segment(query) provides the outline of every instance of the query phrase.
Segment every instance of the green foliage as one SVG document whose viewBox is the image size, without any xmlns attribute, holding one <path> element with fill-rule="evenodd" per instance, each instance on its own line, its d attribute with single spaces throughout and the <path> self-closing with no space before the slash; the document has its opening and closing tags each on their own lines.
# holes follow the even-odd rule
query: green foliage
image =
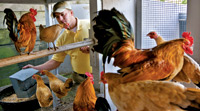
<svg viewBox="0 0 200 111">
<path fill-rule="evenodd" d="M 160 0 L 161 2 L 165 2 L 165 0 Z"/>
<path fill-rule="evenodd" d="M 0 87 L 3 86 L 10 84 L 11 84 L 11 83 L 8 77 L 14 73 L 20 70 L 19 69 L 19 68 L 17 64 L 13 64 L 15 65 L 10 65 L 5 67 L 1 67 L 0 70 L 0 82 L 1 80 L 0 85 Z M 0 53 L 1 51 L 0 55 L 0 59 L 3 58 L 14 56 L 16 55 L 16 52 L 14 48 L 10 46 L 1 46 L 0 49 Z"/>
<path fill-rule="evenodd" d="M 9 36 L 9 31 L 6 29 L 1 29 L 0 32 L 0 43 L 1 45 L 6 44 L 12 43 L 12 42 Z"/>
<path fill-rule="evenodd" d="M 183 0 L 182 3 L 183 4 L 187 4 L 187 0 Z"/>
<path fill-rule="evenodd" d="M 0 86 L 0 87 L 11 84 L 11 82 L 9 78 L 3 78 L 5 79 L 1 79 Z"/>
</svg>

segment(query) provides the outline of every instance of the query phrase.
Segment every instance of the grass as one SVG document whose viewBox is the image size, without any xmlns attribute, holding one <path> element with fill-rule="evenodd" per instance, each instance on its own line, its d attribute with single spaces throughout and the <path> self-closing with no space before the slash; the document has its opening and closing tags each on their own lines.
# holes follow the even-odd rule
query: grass
<svg viewBox="0 0 200 111">
<path fill-rule="evenodd" d="M 1 80 L 0 85 L 0 87 L 3 86 L 10 84 L 11 84 L 10 79 L 9 81 L 9 76 L 18 71 L 19 71 L 19 69 L 18 64 L 12 64 L 14 65 L 10 65 L 5 67 L 1 67 L 0 70 L 0 82 Z M 14 49 L 14 47 L 5 46 L 1 46 L 0 49 L 0 53 L 1 51 L 0 55 L 0 59 L 3 58 L 14 56 L 16 55 L 16 51 L 12 49 Z"/>
<path fill-rule="evenodd" d="M 69 74 L 59 74 L 62 75 L 64 77 L 68 78 L 72 78 L 72 73 L 67 73 Z"/>
</svg>

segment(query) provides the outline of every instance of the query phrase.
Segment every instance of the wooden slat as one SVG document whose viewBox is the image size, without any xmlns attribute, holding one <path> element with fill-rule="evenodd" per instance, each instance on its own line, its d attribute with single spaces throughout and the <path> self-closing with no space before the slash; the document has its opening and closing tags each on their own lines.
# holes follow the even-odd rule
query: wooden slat
<svg viewBox="0 0 200 111">
<path fill-rule="evenodd" d="M 83 41 L 70 44 L 59 47 L 56 51 L 54 50 L 43 50 L 31 53 L 30 55 L 26 54 L 15 56 L 2 59 L 0 59 L 0 67 L 2 67 L 18 63 L 28 61 L 34 59 L 40 58 L 43 57 L 57 53 L 72 49 L 81 47 L 91 45 L 95 44 L 93 43 L 95 42 L 91 39 L 90 39 Z"/>
<path fill-rule="evenodd" d="M 64 1 L 62 0 L 0 0 L 0 3 L 8 3 L 21 4 L 44 4 L 55 3 L 60 1 Z M 67 1 L 76 1 L 74 0 L 64 0 Z"/>
</svg>

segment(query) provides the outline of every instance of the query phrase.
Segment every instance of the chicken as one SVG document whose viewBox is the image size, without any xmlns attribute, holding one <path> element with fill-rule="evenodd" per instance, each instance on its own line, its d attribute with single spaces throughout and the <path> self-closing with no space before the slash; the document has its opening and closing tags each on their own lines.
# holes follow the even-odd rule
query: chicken
<svg viewBox="0 0 200 111">
<path fill-rule="evenodd" d="M 55 50 L 56 50 L 56 46 L 55 46 L 54 42 L 57 38 L 64 27 L 66 25 L 62 24 L 58 24 L 54 25 L 44 28 L 41 23 L 39 27 L 40 35 L 40 40 L 44 41 L 48 43 L 48 49 L 50 49 L 49 43 L 52 42 L 54 49 Z"/>
<path fill-rule="evenodd" d="M 51 89 L 55 94 L 57 98 L 58 97 L 60 99 L 68 94 L 68 91 L 70 91 L 72 86 L 73 86 L 73 80 L 70 78 L 69 78 L 64 82 L 63 82 L 59 79 L 53 74 L 50 72 L 46 70 L 44 70 L 40 72 L 42 73 L 40 74 L 46 75 L 48 78 L 49 80 L 49 84 Z"/>
<path fill-rule="evenodd" d="M 95 37 L 98 41 L 98 45 L 93 46 L 94 50 L 98 52 L 103 54 L 103 62 L 104 64 L 108 55 L 108 63 L 113 56 L 114 60 L 113 65 L 121 68 L 119 71 L 122 76 L 124 76 L 123 82 L 125 83 L 127 82 L 145 80 L 172 80 L 182 68 L 183 64 L 183 60 L 184 52 L 189 53 L 187 54 L 192 54 L 192 50 L 190 48 L 193 42 L 192 43 L 193 38 L 189 36 L 183 36 L 183 38 L 172 40 L 159 45 L 151 49 L 141 50 L 135 48 L 131 25 L 124 16 L 124 15 L 119 12 L 114 8 L 111 10 L 101 10 L 98 15 L 93 20 L 97 22 L 93 27 L 95 33 Z"/>
<path fill-rule="evenodd" d="M 122 80 L 123 78 L 124 77 L 119 74 L 113 73 L 102 73 L 101 76 L 101 80 L 104 84 L 107 83 L 108 85 L 108 90 L 111 98 L 113 102 L 118 109 L 120 111 L 199 111 L 200 109 L 200 89 L 191 88 L 187 88 L 182 85 L 178 83 L 166 81 L 158 81 L 146 80 L 142 81 L 130 82 L 123 84 Z"/>
<path fill-rule="evenodd" d="M 110 107 L 106 99 L 100 97 L 97 99 L 95 92 L 95 90 L 93 86 L 93 75 L 89 73 L 87 73 L 85 74 L 89 77 L 86 80 L 81 83 L 77 89 L 76 95 L 74 100 L 73 107 L 73 111 L 110 111 L 111 108 Z"/>
<path fill-rule="evenodd" d="M 177 75 L 178 76 L 175 76 L 173 80 L 181 82 L 181 81 L 186 82 L 190 82 L 190 80 L 199 87 L 200 87 L 199 82 L 200 84 L 200 67 L 198 63 L 196 61 L 186 54 L 184 56 L 184 61 L 183 68 L 181 70 Z M 150 37 L 150 38 L 155 40 L 157 44 L 158 45 L 165 42 L 165 40 L 155 32 L 154 31 L 149 33 L 146 35 Z"/>
<path fill-rule="evenodd" d="M 35 74 L 36 75 L 34 75 L 31 77 L 37 81 L 37 83 L 36 96 L 39 103 L 40 107 L 48 107 L 52 105 L 53 103 L 53 98 L 52 94 L 50 90 L 44 83 L 44 82 L 40 76 Z"/>
<path fill-rule="evenodd" d="M 36 27 L 34 23 L 36 20 L 35 16 L 37 15 L 37 11 L 35 8 L 35 10 L 31 8 L 30 11 L 30 12 L 23 14 L 19 20 L 18 22 L 15 14 L 11 9 L 7 8 L 4 11 L 4 12 L 6 15 L 4 17 L 3 23 L 4 25 L 6 19 L 7 28 L 9 31 L 10 32 L 9 35 L 11 39 L 14 43 L 16 49 L 20 54 L 25 53 L 31 54 L 30 53 L 34 48 L 34 47 L 36 40 Z M 25 50 L 23 51 L 20 49 L 23 48 L 25 47 Z"/>
</svg>

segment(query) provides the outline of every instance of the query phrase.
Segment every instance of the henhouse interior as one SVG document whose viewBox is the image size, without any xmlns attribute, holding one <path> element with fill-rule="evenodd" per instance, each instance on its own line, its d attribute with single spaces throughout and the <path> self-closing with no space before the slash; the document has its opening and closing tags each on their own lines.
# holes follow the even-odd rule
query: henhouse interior
<svg viewBox="0 0 200 111">
<path fill-rule="evenodd" d="M 0 86 L 0 111 L 200 111 L 200 50 L 200 13 L 199 0 L 0 0 Z"/>
</svg>

